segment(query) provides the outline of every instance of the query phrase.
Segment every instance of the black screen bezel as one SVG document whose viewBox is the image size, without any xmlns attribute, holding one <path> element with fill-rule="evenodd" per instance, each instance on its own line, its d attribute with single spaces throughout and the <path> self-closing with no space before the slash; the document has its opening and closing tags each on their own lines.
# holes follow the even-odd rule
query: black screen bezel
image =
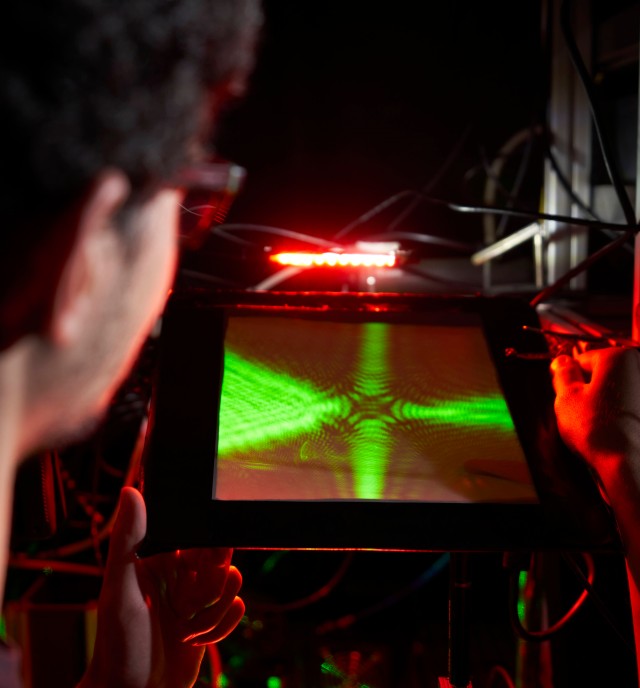
<svg viewBox="0 0 640 688">
<path fill-rule="evenodd" d="M 522 549 L 620 550 L 612 517 L 585 466 L 564 448 L 557 431 L 547 359 L 504 355 L 509 347 L 522 354 L 546 353 L 544 337 L 523 330 L 523 325 L 539 326 L 536 312 L 517 298 L 381 294 L 261 293 L 196 290 L 172 295 L 163 320 L 160 355 L 144 458 L 142 486 L 148 513 L 147 535 L 140 553 L 146 554 L 196 546 L 227 546 L 236 548 L 467 551 L 498 551 Z M 218 425 L 210 421 L 218 416 L 222 378 L 225 322 L 230 312 L 277 314 L 284 317 L 311 313 L 374 318 L 380 313 L 413 314 L 477 314 L 539 496 L 540 504 L 501 504 L 366 502 L 222 501 L 211 498 Z"/>
</svg>

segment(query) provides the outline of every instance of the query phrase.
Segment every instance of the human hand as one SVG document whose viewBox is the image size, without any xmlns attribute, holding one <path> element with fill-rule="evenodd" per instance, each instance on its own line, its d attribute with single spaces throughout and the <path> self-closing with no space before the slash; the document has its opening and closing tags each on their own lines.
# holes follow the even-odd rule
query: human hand
<svg viewBox="0 0 640 688">
<path fill-rule="evenodd" d="M 109 555 L 98 610 L 98 626 L 93 658 L 79 688 L 97 688 L 117 686 L 121 688 L 183 688 L 192 686 L 197 678 L 206 645 L 221 640 L 235 628 L 244 614 L 244 604 L 237 594 L 241 585 L 241 574 L 230 563 L 232 549 L 201 549 L 185 550 L 138 559 L 135 552 L 146 532 L 146 508 L 141 494 L 133 488 L 123 488 L 119 510 L 111 539 Z"/>
<path fill-rule="evenodd" d="M 635 348 L 615 348 L 592 350 L 574 357 L 560 356 L 552 362 L 553 383 L 556 393 L 555 407 L 560 432 L 567 445 L 583 457 L 598 475 L 606 497 L 614 513 L 625 553 L 638 665 L 640 674 L 640 537 L 640 397 L 640 354 Z"/>
<path fill-rule="evenodd" d="M 605 487 L 613 482 L 612 472 L 616 472 L 624 462 L 634 474 L 631 458 L 640 457 L 640 353 L 632 348 L 615 347 L 606 349 L 594 349 L 578 355 L 574 358 L 562 354 L 552 361 L 551 368 L 556 395 L 555 408 L 560 434 L 567 445 L 586 460 L 599 476 Z"/>
</svg>

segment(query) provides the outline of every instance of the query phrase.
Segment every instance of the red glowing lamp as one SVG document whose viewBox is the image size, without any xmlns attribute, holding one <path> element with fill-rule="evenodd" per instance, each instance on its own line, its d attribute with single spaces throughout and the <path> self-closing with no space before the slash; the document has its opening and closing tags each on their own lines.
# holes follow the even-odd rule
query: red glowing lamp
<svg viewBox="0 0 640 688">
<path fill-rule="evenodd" d="M 322 252 L 284 252 L 271 255 L 270 260 L 284 266 L 307 267 L 318 267 L 355 268 L 360 267 L 391 268 L 397 266 L 397 255 L 392 252 L 375 253 L 365 252 L 347 252 L 326 251 Z"/>
</svg>

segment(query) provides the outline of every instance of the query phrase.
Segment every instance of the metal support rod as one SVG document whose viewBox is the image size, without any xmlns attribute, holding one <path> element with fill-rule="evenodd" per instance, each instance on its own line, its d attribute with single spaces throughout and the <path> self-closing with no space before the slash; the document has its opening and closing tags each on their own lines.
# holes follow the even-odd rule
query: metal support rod
<svg viewBox="0 0 640 688">
<path fill-rule="evenodd" d="M 470 637 L 469 612 L 470 594 L 469 555 L 465 553 L 452 553 L 450 563 L 449 632 L 449 647 L 448 666 L 449 682 L 452 688 L 467 688 L 470 684 Z"/>
<path fill-rule="evenodd" d="M 474 265 L 482 265 L 491 260 L 502 255 L 529 240 L 534 238 L 541 233 L 542 228 L 537 222 L 530 224 L 523 228 L 514 232 L 508 236 L 478 251 L 471 256 L 471 263 Z"/>
</svg>

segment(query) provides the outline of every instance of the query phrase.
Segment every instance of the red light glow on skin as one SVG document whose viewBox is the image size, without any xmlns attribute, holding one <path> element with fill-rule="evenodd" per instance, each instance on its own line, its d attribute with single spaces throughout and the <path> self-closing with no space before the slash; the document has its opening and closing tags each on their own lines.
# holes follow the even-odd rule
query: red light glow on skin
<svg viewBox="0 0 640 688">
<path fill-rule="evenodd" d="M 309 267 L 394 267 L 396 263 L 396 256 L 392 253 L 349 253 L 327 252 L 319 253 L 301 252 L 280 253 L 270 256 L 270 260 L 284 266 Z"/>
</svg>

